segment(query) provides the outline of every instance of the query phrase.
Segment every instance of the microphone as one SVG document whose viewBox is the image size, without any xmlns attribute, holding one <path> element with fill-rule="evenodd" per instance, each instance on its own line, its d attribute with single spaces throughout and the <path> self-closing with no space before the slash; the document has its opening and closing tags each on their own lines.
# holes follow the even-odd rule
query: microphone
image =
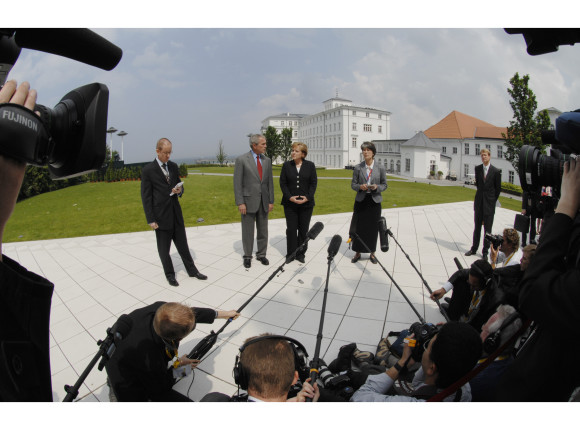
<svg viewBox="0 0 580 430">
<path fill-rule="evenodd" d="M 69 58 L 93 66 L 106 70 L 113 70 L 122 58 L 122 50 L 118 47 L 94 32 L 87 29 L 61 28 L 38 28 L 36 29 L 17 29 L 14 36 L 16 44 L 20 47 L 46 52 Z"/>
<path fill-rule="evenodd" d="M 380 217 L 379 222 L 378 220 L 379 231 L 380 247 L 382 252 L 387 252 L 389 249 L 386 220 L 385 217 Z"/>
<path fill-rule="evenodd" d="M 330 244 L 328 248 L 328 258 L 331 259 L 337 254 L 341 244 L 342 240 L 341 236 L 339 235 L 335 235 L 331 240 Z"/>
<path fill-rule="evenodd" d="M 322 222 L 316 222 L 312 228 L 307 232 L 306 237 L 311 240 L 314 240 L 320 233 L 323 230 L 324 226 Z"/>
</svg>

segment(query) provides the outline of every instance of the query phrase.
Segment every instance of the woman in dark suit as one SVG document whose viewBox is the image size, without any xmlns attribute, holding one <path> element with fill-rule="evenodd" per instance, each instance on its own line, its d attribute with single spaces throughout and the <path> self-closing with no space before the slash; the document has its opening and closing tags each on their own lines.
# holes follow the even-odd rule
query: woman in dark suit
<svg viewBox="0 0 580 430">
<path fill-rule="evenodd" d="M 292 145 L 291 160 L 284 163 L 280 175 L 280 185 L 283 196 L 281 203 L 284 207 L 287 227 L 286 233 L 287 237 L 287 257 L 292 254 L 305 239 L 308 231 L 314 205 L 314 196 L 317 185 L 317 176 L 314 163 L 305 159 L 309 148 L 303 143 L 297 142 Z M 294 257 L 302 263 L 306 262 L 304 256 L 307 246 Z"/>
<path fill-rule="evenodd" d="M 369 248 L 371 252 L 370 259 L 373 264 L 377 263 L 374 253 L 376 249 L 376 245 L 378 233 L 378 224 L 381 214 L 381 207 L 382 197 L 381 193 L 387 189 L 386 174 L 386 168 L 373 160 L 377 150 L 372 142 L 364 142 L 361 146 L 362 153 L 364 160 L 361 164 L 357 165 L 354 170 L 351 188 L 357 192 L 355 199 L 351 228 Z M 361 252 L 369 252 L 367 249 L 360 241 L 354 238 L 352 248 L 356 253 L 350 262 L 355 263 L 361 258 Z"/>
</svg>

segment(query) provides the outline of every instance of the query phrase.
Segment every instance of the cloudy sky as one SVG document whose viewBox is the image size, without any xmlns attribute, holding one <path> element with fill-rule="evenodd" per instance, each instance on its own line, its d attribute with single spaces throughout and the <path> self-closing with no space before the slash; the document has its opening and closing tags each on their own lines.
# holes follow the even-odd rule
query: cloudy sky
<svg viewBox="0 0 580 430">
<path fill-rule="evenodd" d="M 540 108 L 555 107 L 563 111 L 580 108 L 580 47 L 562 46 L 558 52 L 535 57 L 528 55 L 522 35 L 509 35 L 501 28 L 504 23 L 476 28 L 414 28 L 412 19 L 410 28 L 365 28 L 366 20 L 354 21 L 355 28 L 347 28 L 341 20 L 333 29 L 333 20 L 321 21 L 320 28 L 293 28 L 285 22 L 246 19 L 241 24 L 244 28 L 232 28 L 231 22 L 216 20 L 203 23 L 204 28 L 173 28 L 173 20 L 133 22 L 130 28 L 110 28 L 120 20 L 89 22 L 85 25 L 123 49 L 123 59 L 113 71 L 105 71 L 54 55 L 23 49 L 10 77 L 19 81 L 29 80 L 39 94 L 39 103 L 52 107 L 70 90 L 91 82 L 105 83 L 110 91 L 108 125 L 129 133 L 124 139 L 124 153 L 127 163 L 153 159 L 155 141 L 164 135 L 174 142 L 174 158 L 214 157 L 221 139 L 228 155 L 237 155 L 247 149 L 247 133 L 258 132 L 264 117 L 285 112 L 312 114 L 322 110 L 322 102 L 336 95 L 352 100 L 355 105 L 375 107 L 391 112 L 391 138 L 411 138 L 416 131 L 427 129 L 455 109 L 498 126 L 507 126 L 512 117 L 507 88 L 514 73 L 528 74 Z M 120 150 L 121 137 L 113 136 L 113 147 Z M 184 27 L 199 26 L 199 16 L 188 25 L 175 21 Z M 306 26 L 316 26 L 306 20 Z"/>
</svg>

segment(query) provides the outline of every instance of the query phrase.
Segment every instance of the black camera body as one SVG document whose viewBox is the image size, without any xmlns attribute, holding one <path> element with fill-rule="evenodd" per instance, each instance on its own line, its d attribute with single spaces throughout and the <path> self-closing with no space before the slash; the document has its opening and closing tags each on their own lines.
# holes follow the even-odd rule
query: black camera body
<svg viewBox="0 0 580 430">
<path fill-rule="evenodd" d="M 525 191 L 539 194 L 542 187 L 552 187 L 553 197 L 559 199 L 564 163 L 569 160 L 572 153 L 580 154 L 580 109 L 570 112 L 565 112 L 557 118 L 555 130 L 542 131 L 542 143 L 551 145 L 550 155 L 542 154 L 538 148 L 528 145 L 523 145 L 519 154 L 519 163 L 518 167 L 521 187 Z"/>
<path fill-rule="evenodd" d="M 415 347 L 413 348 L 411 356 L 415 362 L 420 363 L 421 361 L 424 350 L 424 344 L 430 340 L 438 333 L 439 330 L 434 324 L 417 322 L 412 324 L 409 330 L 409 334 L 415 334 L 414 338 L 416 342 Z"/>
<path fill-rule="evenodd" d="M 503 235 L 494 235 L 489 233 L 485 233 L 485 240 L 487 240 L 492 244 L 495 249 L 497 249 L 500 247 L 504 240 Z"/>
</svg>

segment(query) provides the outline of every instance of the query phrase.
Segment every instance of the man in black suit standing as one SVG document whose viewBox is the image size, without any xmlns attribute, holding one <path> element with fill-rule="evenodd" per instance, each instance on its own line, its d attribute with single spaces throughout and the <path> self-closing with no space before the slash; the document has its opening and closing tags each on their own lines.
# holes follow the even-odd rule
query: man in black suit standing
<svg viewBox="0 0 580 430">
<path fill-rule="evenodd" d="M 490 233 L 492 228 L 495 211 L 496 203 L 501 191 L 501 172 L 495 167 L 490 164 L 490 150 L 483 148 L 480 153 L 483 164 L 479 165 L 475 167 L 476 193 L 474 203 L 474 222 L 475 226 L 473 236 L 472 248 L 464 254 L 470 256 L 476 254 L 480 242 L 481 230 L 481 226 L 484 225 L 484 234 Z M 484 238 L 484 242 L 482 252 L 483 258 L 487 260 L 488 251 L 490 246 L 489 241 Z"/>
<path fill-rule="evenodd" d="M 208 279 L 206 275 L 201 274 L 195 265 L 188 246 L 183 217 L 178 199 L 183 193 L 183 186 L 179 179 L 178 167 L 176 163 L 169 161 L 172 151 L 172 144 L 167 138 L 161 138 L 156 144 L 157 158 L 142 169 L 141 196 L 147 222 L 151 228 L 155 230 L 158 250 L 165 274 L 169 284 L 175 287 L 179 285 L 175 277 L 175 273 L 170 254 L 170 247 L 173 240 L 189 276 L 203 280 Z"/>
</svg>

